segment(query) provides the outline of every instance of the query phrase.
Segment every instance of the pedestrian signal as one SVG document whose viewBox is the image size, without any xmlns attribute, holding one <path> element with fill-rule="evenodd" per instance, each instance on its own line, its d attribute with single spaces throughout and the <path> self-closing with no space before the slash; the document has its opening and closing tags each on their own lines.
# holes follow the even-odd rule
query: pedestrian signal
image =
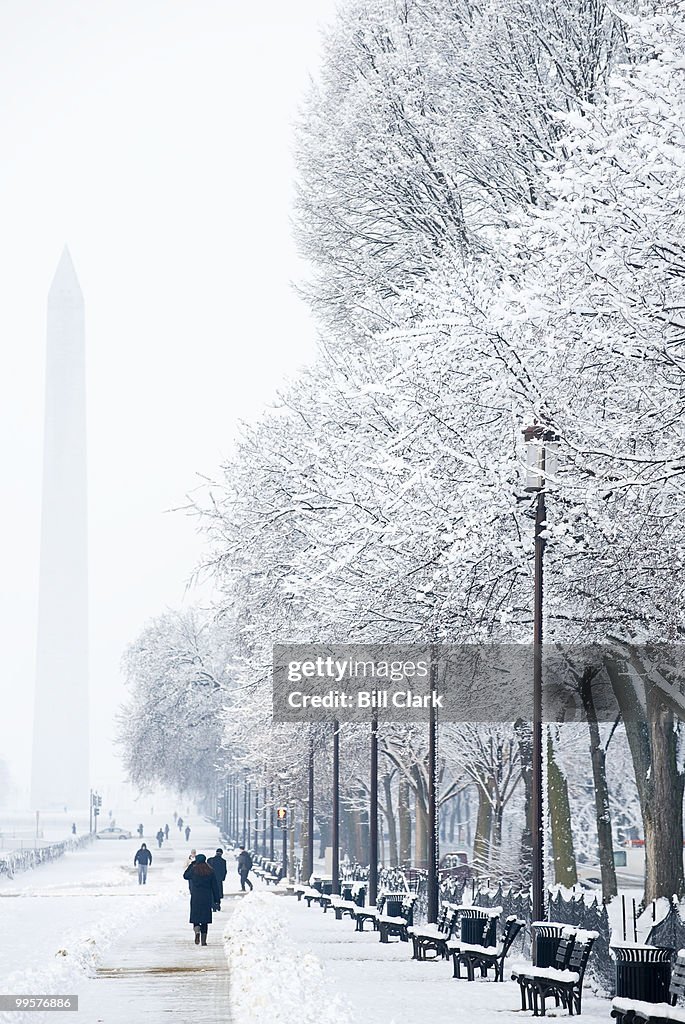
<svg viewBox="0 0 685 1024">
<path fill-rule="evenodd" d="M 280 828 L 287 828 L 287 808 L 283 807 L 279 807 L 277 810 L 277 826 Z"/>
</svg>

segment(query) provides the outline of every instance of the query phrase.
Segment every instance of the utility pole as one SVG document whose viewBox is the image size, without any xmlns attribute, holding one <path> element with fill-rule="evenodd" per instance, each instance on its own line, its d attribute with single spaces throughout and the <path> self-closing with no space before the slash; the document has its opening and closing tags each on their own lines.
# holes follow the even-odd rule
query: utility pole
<svg viewBox="0 0 685 1024">
<path fill-rule="evenodd" d="M 378 891 L 378 721 L 377 712 L 374 711 L 371 724 L 370 804 L 369 839 L 369 906 L 376 906 Z"/>
</svg>

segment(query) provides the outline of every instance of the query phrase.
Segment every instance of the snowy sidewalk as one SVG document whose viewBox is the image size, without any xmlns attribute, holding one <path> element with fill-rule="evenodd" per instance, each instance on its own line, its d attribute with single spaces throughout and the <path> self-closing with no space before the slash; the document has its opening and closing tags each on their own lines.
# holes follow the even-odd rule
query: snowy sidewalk
<svg viewBox="0 0 685 1024">
<path fill-rule="evenodd" d="M 143 1018 L 147 1024 L 158 1024 L 171 1020 L 187 1021 L 192 1019 L 193 1024 L 223 1024 L 230 1021 L 228 971 L 221 935 L 234 901 L 229 897 L 221 904 L 225 909 L 214 915 L 206 947 L 195 946 L 192 927 L 188 923 L 188 899 L 183 895 L 159 912 L 146 917 L 142 925 L 128 933 L 104 958 L 97 971 L 94 982 L 80 1000 L 80 1019 L 91 1024 L 125 1024 Z"/>
</svg>

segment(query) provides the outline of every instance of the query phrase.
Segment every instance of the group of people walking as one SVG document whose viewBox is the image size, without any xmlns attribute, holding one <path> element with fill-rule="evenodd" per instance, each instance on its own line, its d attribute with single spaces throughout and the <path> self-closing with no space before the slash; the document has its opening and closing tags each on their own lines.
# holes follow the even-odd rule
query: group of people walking
<svg viewBox="0 0 685 1024">
<path fill-rule="evenodd" d="M 155 837 L 157 840 L 160 850 L 164 841 L 169 839 L 170 827 L 167 823 L 164 827 L 159 829 Z M 185 835 L 186 842 L 189 841 L 191 830 L 190 826 L 186 825 L 184 833 Z M 142 838 L 142 825 L 140 825 L 138 830 Z M 178 819 L 180 830 L 182 827 L 182 819 Z"/>
<path fill-rule="evenodd" d="M 227 873 L 227 864 L 223 856 L 223 848 L 217 848 L 215 854 L 209 858 L 192 848 L 182 876 L 188 883 L 190 895 L 190 922 L 193 927 L 195 944 L 207 946 L 208 925 L 212 923 L 214 913 L 221 911 L 221 903 L 224 893 L 224 883 Z M 148 867 L 152 864 L 152 855 L 144 841 L 134 856 L 134 865 L 138 870 L 138 885 L 146 885 Z M 248 877 L 253 865 L 252 859 L 246 848 L 241 848 L 237 861 L 237 867 L 241 885 L 241 890 L 245 893 L 247 885 L 251 891 L 254 887 Z M 157 836 L 160 848 L 165 837 L 164 830 L 160 829 Z"/>
<path fill-rule="evenodd" d="M 213 913 L 221 910 L 221 901 L 223 897 L 223 885 L 227 872 L 227 865 L 221 848 L 217 848 L 215 855 L 209 859 L 203 854 L 197 854 L 193 851 L 182 877 L 188 881 L 190 893 L 190 922 L 193 927 L 195 944 L 206 946 L 208 926 L 213 921 Z"/>
<path fill-rule="evenodd" d="M 190 893 L 190 922 L 193 927 L 195 944 L 206 946 L 208 926 L 213 921 L 213 913 L 221 910 L 221 901 L 224 895 L 223 886 L 227 872 L 227 865 L 221 848 L 217 848 L 215 856 L 208 858 L 203 854 L 197 854 L 193 850 L 182 877 L 188 881 Z M 253 864 L 250 855 L 243 847 L 238 857 L 238 871 L 241 882 L 241 888 L 243 892 L 247 883 L 251 891 L 253 887 L 248 877 Z"/>
</svg>

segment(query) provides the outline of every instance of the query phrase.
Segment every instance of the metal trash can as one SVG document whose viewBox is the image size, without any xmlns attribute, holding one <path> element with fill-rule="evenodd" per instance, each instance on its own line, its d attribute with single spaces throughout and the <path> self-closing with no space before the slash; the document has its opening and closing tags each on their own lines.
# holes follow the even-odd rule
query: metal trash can
<svg viewBox="0 0 685 1024">
<path fill-rule="evenodd" d="M 569 927 L 565 924 L 553 922 L 536 922 L 531 925 L 532 937 L 532 960 L 534 965 L 541 968 L 554 967 L 558 948 L 564 928 Z"/>
<path fill-rule="evenodd" d="M 478 911 L 478 908 L 470 908 L 461 912 L 460 921 L 460 938 L 463 943 L 471 945 L 495 946 L 496 940 L 497 918 Z"/>
<path fill-rule="evenodd" d="M 617 944 L 611 948 L 616 958 L 616 996 L 656 1003 L 669 1001 L 669 989 L 671 977 L 671 958 L 674 950 L 670 947 L 642 945 Z"/>
<path fill-rule="evenodd" d="M 383 906 L 383 913 L 389 917 L 405 917 L 404 902 L 404 895 L 388 894 L 385 898 Z"/>
</svg>

